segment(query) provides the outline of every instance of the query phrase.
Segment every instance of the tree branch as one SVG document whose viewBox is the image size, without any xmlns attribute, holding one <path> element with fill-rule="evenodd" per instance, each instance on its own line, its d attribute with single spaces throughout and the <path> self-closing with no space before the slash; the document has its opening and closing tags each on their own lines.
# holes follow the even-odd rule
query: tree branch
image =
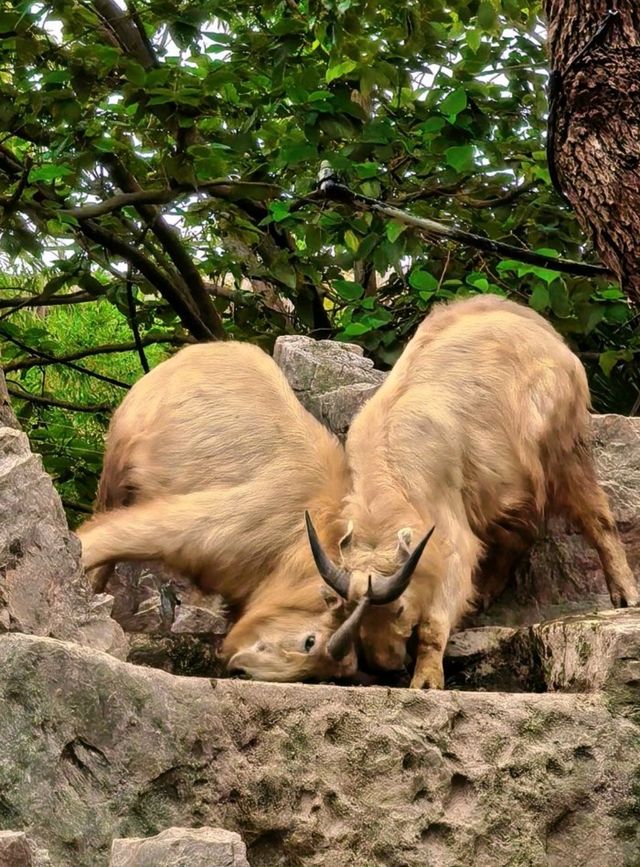
<svg viewBox="0 0 640 867">
<path fill-rule="evenodd" d="M 218 339 L 226 339 L 226 334 L 220 316 L 205 289 L 202 277 L 192 258 L 185 249 L 178 231 L 167 223 L 164 217 L 160 215 L 155 206 L 138 203 L 136 208 L 143 219 L 147 221 L 156 237 L 178 270 L 183 283 L 184 292 L 191 297 L 204 326 L 209 331 L 209 335 Z M 141 188 L 134 176 L 117 156 L 111 155 L 104 160 L 110 168 L 118 186 L 126 192 L 141 192 Z"/>
<path fill-rule="evenodd" d="M 129 343 L 111 344 L 87 348 L 62 356 L 55 357 L 51 356 L 47 359 L 29 357 L 10 362 L 3 366 L 6 373 L 33 367 L 42 367 L 57 364 L 65 365 L 70 362 L 94 356 L 135 351 L 138 345 L 134 342 Z M 141 346 L 147 346 L 165 344 L 180 346 L 191 343 L 189 339 L 171 335 L 164 337 L 145 337 L 140 339 Z"/>
<path fill-rule="evenodd" d="M 136 25 L 136 12 L 123 11 L 114 0 L 92 0 L 92 4 L 109 31 L 113 34 L 124 53 L 137 61 L 146 69 L 157 65 L 157 60 L 145 34 L 143 35 Z"/>
<path fill-rule="evenodd" d="M 62 362 L 55 357 L 27 345 L 17 338 L 0 331 L 0 337 L 1 337 L 34 356 L 41 358 L 51 363 L 61 363 L 70 368 L 93 378 L 111 385 L 126 389 L 130 389 L 130 385 L 119 380 L 104 375 L 78 365 L 73 362 L 67 361 Z"/>
<path fill-rule="evenodd" d="M 190 297 L 181 288 L 176 286 L 160 269 L 135 247 L 131 246 L 115 234 L 102 228 L 99 224 L 85 219 L 81 224 L 81 231 L 91 240 L 128 262 L 146 278 L 176 312 L 185 328 L 198 340 L 209 341 L 213 336 L 210 330 L 203 322 Z"/>
<path fill-rule="evenodd" d="M 74 501 L 64 497 L 61 497 L 62 504 L 65 508 L 75 512 L 92 515 L 93 513 L 93 509 L 89 504 L 85 504 L 77 501 Z"/>
<path fill-rule="evenodd" d="M 60 400 L 54 398 L 49 396 L 36 395 L 23 389 L 20 385 L 7 379 L 7 391 L 12 397 L 30 402 L 39 405 L 63 409 L 74 412 L 89 413 L 103 412 L 108 413 L 112 411 L 113 407 L 109 404 L 104 403 L 91 405 L 81 405 Z"/>
<path fill-rule="evenodd" d="M 99 296 L 86 292 L 77 292 L 66 295 L 54 295 L 50 296 L 42 295 L 18 297 L 11 299 L 0 299 L 0 309 L 5 308 L 41 307 L 50 306 L 85 303 L 96 300 Z M 3 287 L 2 291 L 6 291 Z M 22 287 L 15 287 L 18 289 Z"/>
<path fill-rule="evenodd" d="M 137 353 L 144 373 L 148 373 L 150 370 L 149 364 L 144 349 L 144 344 L 141 338 L 137 317 L 136 306 L 133 291 L 133 270 L 130 264 L 127 269 L 126 284 L 127 303 L 129 323 L 134 339 L 134 345 Z"/>
<path fill-rule="evenodd" d="M 329 177 L 321 180 L 317 193 L 312 194 L 306 198 L 312 200 L 324 199 L 348 204 L 363 210 L 380 214 L 387 218 L 411 226 L 431 238 L 444 238 L 477 249 L 507 257 L 525 263 L 561 272 L 587 276 L 613 275 L 611 270 L 603 266 L 584 263 L 548 256 L 525 250 L 428 219 L 415 216 L 379 200 L 356 193 Z"/>
<path fill-rule="evenodd" d="M 196 185 L 181 184 L 171 188 L 119 193 L 101 202 L 70 208 L 61 209 L 59 213 L 72 216 L 78 219 L 93 219 L 128 206 L 153 205 L 165 204 L 176 200 L 186 195 L 193 195 L 197 193 L 205 193 L 212 197 L 233 200 L 243 196 L 264 199 L 283 192 L 282 188 L 272 184 L 223 179 Z"/>
</svg>

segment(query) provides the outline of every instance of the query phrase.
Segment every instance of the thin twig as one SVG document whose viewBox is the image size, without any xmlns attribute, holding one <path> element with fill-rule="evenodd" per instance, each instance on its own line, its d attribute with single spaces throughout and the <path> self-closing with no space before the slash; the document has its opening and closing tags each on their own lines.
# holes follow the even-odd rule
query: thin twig
<svg viewBox="0 0 640 867">
<path fill-rule="evenodd" d="M 135 351 L 137 347 L 135 341 L 126 343 L 101 345 L 78 350 L 63 356 L 51 356 L 48 360 L 35 357 L 29 357 L 9 362 L 4 365 L 4 371 L 9 372 L 36 367 L 43 367 L 55 364 L 65 364 L 69 362 L 99 355 L 121 353 Z M 148 346 L 160 344 L 183 345 L 193 342 L 188 338 L 175 335 L 157 337 L 149 336 L 141 337 L 141 345 Z"/>
<path fill-rule="evenodd" d="M 126 283 L 126 290 L 128 306 L 129 320 L 130 326 L 134 337 L 135 347 L 138 354 L 143 371 L 147 373 L 151 370 L 145 353 L 138 325 L 135 301 L 133 293 L 133 269 L 129 263 L 127 270 Z"/>
<path fill-rule="evenodd" d="M 40 307 L 73 304 L 86 303 L 97 299 L 98 295 L 92 294 L 84 291 L 68 294 L 70 295 L 56 295 L 48 296 L 45 294 L 30 296 L 19 297 L 11 299 L 0 299 L 0 308 L 10 308 L 12 313 L 25 307 Z"/>
<path fill-rule="evenodd" d="M 0 337 L 12 343 L 32 355 L 43 359 L 51 363 L 60 363 L 69 368 L 106 383 L 112 385 L 128 390 L 132 387 L 129 384 L 93 371 L 75 363 L 67 361 L 61 362 L 55 357 L 27 345 L 20 340 L 0 330 Z"/>
<path fill-rule="evenodd" d="M 93 514 L 93 510 L 90 505 L 71 500 L 61 496 L 61 500 L 64 507 L 72 511 L 89 515 Z"/>
<path fill-rule="evenodd" d="M 81 405 L 59 400 L 50 396 L 46 396 L 36 395 L 24 389 L 17 383 L 11 380 L 7 380 L 7 390 L 10 395 L 18 399 L 25 400 L 34 404 L 63 409 L 74 412 L 89 413 L 93 413 L 102 412 L 109 413 L 114 409 L 110 404 L 104 403 L 89 405 Z"/>
</svg>

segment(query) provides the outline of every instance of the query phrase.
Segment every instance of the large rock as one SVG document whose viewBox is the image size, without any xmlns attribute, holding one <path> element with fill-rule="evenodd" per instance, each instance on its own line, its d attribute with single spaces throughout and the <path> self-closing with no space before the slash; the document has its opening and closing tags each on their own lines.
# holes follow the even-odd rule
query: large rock
<svg viewBox="0 0 640 867">
<path fill-rule="evenodd" d="M 218 828 L 200 828 L 196 829 L 170 828 L 156 836 L 148 838 L 129 838 L 114 840 L 111 853 L 110 867 L 250 867 L 246 857 L 246 847 L 237 833 Z"/>
<path fill-rule="evenodd" d="M 188 578 L 156 562 L 147 561 L 136 563 L 118 563 L 109 578 L 106 589 L 115 602 L 112 615 L 127 633 L 129 641 L 128 660 L 135 663 L 163 669 L 168 672 L 181 675 L 216 676 L 222 673 L 222 663 L 218 655 L 219 647 L 228 627 L 226 609 L 221 596 L 202 593 Z"/>
<path fill-rule="evenodd" d="M 444 661 L 447 687 L 508 692 L 533 692 L 554 691 L 603 693 L 611 705 L 640 723 L 640 609 L 609 610 L 589 614 L 573 615 L 516 629 L 498 626 L 467 629 L 453 636 L 448 645 Z"/>
<path fill-rule="evenodd" d="M 80 565 L 80 544 L 68 528 L 62 505 L 49 476 L 44 472 L 40 457 L 32 453 L 26 435 L 13 426 L 0 426 L 0 596 L 0 630 L 18 631 L 73 639 L 116 654 L 124 655 L 126 647 L 122 631 L 109 615 L 108 605 L 104 599 L 93 600 Z"/>
<path fill-rule="evenodd" d="M 51 862 L 46 851 L 37 848 L 24 832 L 4 830 L 0 832 L 0 867 L 51 867 Z"/>
<path fill-rule="evenodd" d="M 0 638 L 0 783 L 2 822 L 26 829 L 50 854 L 53 864 L 71 867 L 107 865 L 113 837 L 149 837 L 171 826 L 211 825 L 239 831 L 247 843 L 252 867 L 352 867 L 438 867 L 524 865 L 531 867 L 617 867 L 639 863 L 640 729 L 598 695 L 420 692 L 398 689 L 265 684 L 239 681 L 180 678 L 121 662 L 108 655 L 50 639 L 7 634 Z"/>
<path fill-rule="evenodd" d="M 374 369 L 372 361 L 364 357 L 362 348 L 358 345 L 325 340 L 317 341 L 304 336 L 286 336 L 277 338 L 274 350 L 274 359 L 279 364 L 298 398 L 309 411 L 340 437 L 344 438 L 354 415 L 375 392 L 385 377 L 384 373 Z"/>
</svg>

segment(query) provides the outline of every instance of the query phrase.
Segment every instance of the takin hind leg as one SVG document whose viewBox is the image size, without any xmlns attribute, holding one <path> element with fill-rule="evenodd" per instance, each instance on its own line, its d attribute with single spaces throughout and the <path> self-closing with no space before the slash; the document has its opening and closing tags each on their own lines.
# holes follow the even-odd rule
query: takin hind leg
<svg viewBox="0 0 640 867">
<path fill-rule="evenodd" d="M 162 510 L 157 504 L 145 503 L 99 513 L 84 523 L 76 532 L 82 544 L 82 561 L 86 571 L 90 572 L 94 587 L 99 586 L 110 566 L 119 561 L 128 560 L 161 559 L 163 551 L 162 543 L 172 536 L 171 532 L 163 519 Z"/>
<path fill-rule="evenodd" d="M 178 495 L 163 499 L 144 502 L 99 513 L 84 523 L 76 532 L 82 544 L 82 561 L 86 571 L 97 570 L 92 577 L 94 586 L 99 586 L 110 566 L 119 561 L 134 560 L 168 560 L 175 553 L 189 548 L 193 536 L 203 535 L 199 525 L 204 517 L 209 529 L 212 522 L 208 515 L 217 513 L 201 508 L 188 508 L 197 497 L 186 495 Z"/>
<path fill-rule="evenodd" d="M 598 481 L 592 459 L 585 448 L 579 447 L 572 459 L 563 467 L 557 483 L 553 508 L 564 513 L 577 524 L 587 539 L 597 551 L 602 565 L 613 607 L 626 607 L 639 605 L 638 587 L 627 560 L 610 507 L 608 498 Z"/>
<path fill-rule="evenodd" d="M 523 556 L 531 547 L 536 537 L 536 533 L 533 525 L 500 523 L 491 526 L 487 546 L 487 552 L 477 571 L 474 583 L 477 595 L 476 609 L 485 612 L 491 603 L 502 594 L 513 575 L 516 566 Z"/>
</svg>

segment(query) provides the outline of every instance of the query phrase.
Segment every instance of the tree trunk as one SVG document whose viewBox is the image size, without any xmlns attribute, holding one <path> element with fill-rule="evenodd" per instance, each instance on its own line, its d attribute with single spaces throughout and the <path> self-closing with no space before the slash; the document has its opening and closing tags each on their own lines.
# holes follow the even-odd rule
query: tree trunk
<svg viewBox="0 0 640 867">
<path fill-rule="evenodd" d="M 640 2 L 633 0 L 543 0 L 548 22 L 552 75 L 550 93 L 549 144 L 549 167 L 552 177 L 574 209 L 581 225 L 590 236 L 604 264 L 612 270 L 631 299 L 640 300 Z"/>
</svg>

